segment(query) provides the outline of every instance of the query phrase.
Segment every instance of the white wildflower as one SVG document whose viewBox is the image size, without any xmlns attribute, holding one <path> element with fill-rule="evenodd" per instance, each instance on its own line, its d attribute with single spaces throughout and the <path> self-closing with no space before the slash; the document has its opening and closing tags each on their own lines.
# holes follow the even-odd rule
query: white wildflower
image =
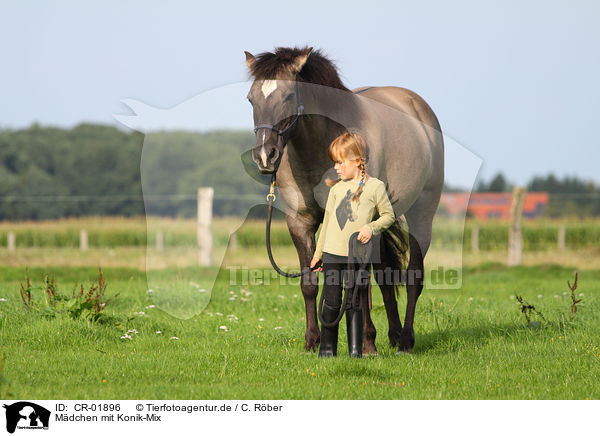
<svg viewBox="0 0 600 436">
<path fill-rule="evenodd" d="M 206 291 L 206 289 L 198 289 L 198 292 L 203 293 L 207 292 Z"/>
<path fill-rule="evenodd" d="M 134 311 L 133 316 L 144 316 L 145 314 L 145 312 L 141 311 L 139 312 L 135 312 Z"/>
<path fill-rule="evenodd" d="M 152 304 L 153 305 L 149 305 L 144 308 L 148 309 L 152 309 L 156 307 L 156 306 Z"/>
<path fill-rule="evenodd" d="M 147 292 L 148 294 L 152 294 L 153 292 L 153 290 L 152 289 L 148 289 Z"/>
<path fill-rule="evenodd" d="M 264 318 L 259 318 L 259 321 L 264 321 Z"/>
<path fill-rule="evenodd" d="M 224 330 L 225 332 L 229 331 L 227 327 L 228 326 L 223 325 L 219 327 L 221 329 L 219 330 Z"/>
<path fill-rule="evenodd" d="M 126 334 L 135 333 L 133 334 L 138 334 L 138 331 L 135 329 L 132 329 L 128 330 Z"/>
<path fill-rule="evenodd" d="M 563 292 L 562 295 L 565 296 L 567 295 L 567 292 Z"/>
<path fill-rule="evenodd" d="M 469 301 L 473 301 L 473 297 L 469 297 L 468 300 Z"/>
<path fill-rule="evenodd" d="M 583 297 L 584 295 L 584 293 L 579 293 L 578 296 Z"/>
<path fill-rule="evenodd" d="M 122 337 L 121 335 L 121 339 L 127 339 L 131 340 L 132 338 L 129 334 L 125 333 Z"/>
<path fill-rule="evenodd" d="M 274 330 L 278 330 L 284 328 L 280 326 L 276 326 L 278 327 L 274 327 Z"/>
<path fill-rule="evenodd" d="M 179 340 L 179 338 L 174 336 L 169 338 L 171 340 Z"/>
<path fill-rule="evenodd" d="M 157 331 L 154 333 L 158 334 L 162 334 L 162 331 Z"/>
<path fill-rule="evenodd" d="M 543 298 L 543 295 L 542 294 L 538 294 L 537 298 L 538 296 L 538 300 L 539 299 Z"/>
<path fill-rule="evenodd" d="M 8 301 L 8 300 L 4 298 L 0 298 L 0 302 L 4 302 Z"/>
<path fill-rule="evenodd" d="M 190 281 L 189 284 L 194 287 L 197 288 L 201 287 L 199 285 L 199 284 L 196 283 L 192 281 Z"/>
<path fill-rule="evenodd" d="M 219 312 L 214 313 L 218 316 L 223 316 L 223 314 Z"/>
</svg>

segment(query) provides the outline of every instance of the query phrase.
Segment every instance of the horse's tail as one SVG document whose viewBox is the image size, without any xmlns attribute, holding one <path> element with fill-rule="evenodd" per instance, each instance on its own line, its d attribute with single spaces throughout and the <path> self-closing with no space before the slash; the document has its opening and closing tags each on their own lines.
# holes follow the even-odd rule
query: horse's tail
<svg viewBox="0 0 600 436">
<path fill-rule="evenodd" d="M 399 288 L 402 283 L 402 270 L 407 266 L 407 256 L 409 244 L 407 235 L 402 229 L 398 221 L 397 219 L 386 231 L 382 232 L 381 246 L 380 250 L 381 256 L 381 266 L 383 271 L 392 271 L 392 277 L 396 295 L 399 296 Z"/>
</svg>

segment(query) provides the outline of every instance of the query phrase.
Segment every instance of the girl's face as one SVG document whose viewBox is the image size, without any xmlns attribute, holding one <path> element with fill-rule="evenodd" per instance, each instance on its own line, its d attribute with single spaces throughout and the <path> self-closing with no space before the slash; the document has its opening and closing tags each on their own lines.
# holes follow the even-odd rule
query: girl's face
<svg viewBox="0 0 600 436">
<path fill-rule="evenodd" d="M 356 159 L 340 158 L 341 160 L 336 161 L 334 167 L 340 179 L 344 180 L 353 179 L 357 179 L 360 175 L 360 170 L 358 166 L 359 164 Z"/>
</svg>

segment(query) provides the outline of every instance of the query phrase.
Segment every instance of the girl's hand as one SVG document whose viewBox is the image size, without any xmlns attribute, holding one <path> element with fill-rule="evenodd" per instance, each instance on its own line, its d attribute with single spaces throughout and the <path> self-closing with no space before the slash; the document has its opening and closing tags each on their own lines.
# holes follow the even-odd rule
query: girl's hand
<svg viewBox="0 0 600 436">
<path fill-rule="evenodd" d="M 359 230 L 359 235 L 358 233 L 357 239 L 364 244 L 365 244 L 370 240 L 372 235 L 371 232 L 371 228 L 366 225 Z"/>
<path fill-rule="evenodd" d="M 313 258 L 311 261 L 310 266 L 311 270 L 315 265 L 322 263 L 321 259 L 317 258 Z M 322 265 L 318 265 L 320 266 L 314 270 L 315 272 L 320 271 L 322 271 Z"/>
</svg>

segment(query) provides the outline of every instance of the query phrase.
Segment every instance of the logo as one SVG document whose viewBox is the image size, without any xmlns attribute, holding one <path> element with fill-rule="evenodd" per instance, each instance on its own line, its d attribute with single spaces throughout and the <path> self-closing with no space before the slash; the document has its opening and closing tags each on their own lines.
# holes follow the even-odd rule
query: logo
<svg viewBox="0 0 600 436">
<path fill-rule="evenodd" d="M 6 426 L 8 433 L 14 433 L 16 428 L 23 429 L 48 429 L 49 421 L 51 412 L 43 407 L 31 402 L 18 402 L 11 405 L 2 405 L 6 410 Z"/>
</svg>

